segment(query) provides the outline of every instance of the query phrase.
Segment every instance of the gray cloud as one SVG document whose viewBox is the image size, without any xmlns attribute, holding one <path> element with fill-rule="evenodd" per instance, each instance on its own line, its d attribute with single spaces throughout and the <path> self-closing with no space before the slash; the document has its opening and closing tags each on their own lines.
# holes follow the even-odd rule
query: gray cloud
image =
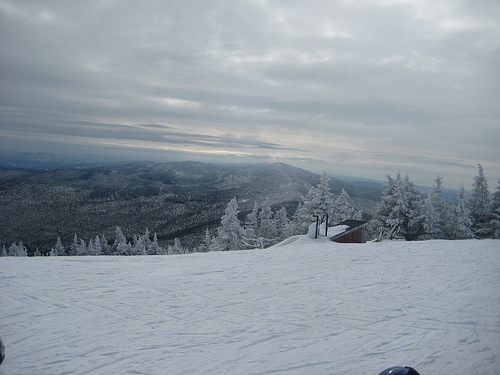
<svg viewBox="0 0 500 375">
<path fill-rule="evenodd" d="M 496 178 L 500 175 L 499 151 L 500 85 L 500 4 L 495 1 L 444 1 L 437 3 L 425 0 L 329 1 L 191 1 L 78 1 L 25 2 L 6 0 L 0 2 L 0 112 L 2 147 L 28 151 L 39 134 L 37 148 L 49 151 L 68 143 L 92 146 L 95 152 L 122 152 L 158 150 L 159 155 L 212 159 L 216 154 L 227 159 L 281 160 L 317 171 L 323 169 L 340 174 L 361 174 L 377 177 L 405 165 L 414 174 L 432 181 L 436 169 L 471 179 L 479 162 Z"/>
</svg>

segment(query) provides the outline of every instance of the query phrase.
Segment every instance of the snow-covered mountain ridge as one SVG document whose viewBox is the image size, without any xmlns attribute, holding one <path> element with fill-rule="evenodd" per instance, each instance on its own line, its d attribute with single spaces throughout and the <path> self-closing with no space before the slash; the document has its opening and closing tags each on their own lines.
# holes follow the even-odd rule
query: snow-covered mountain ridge
<svg viewBox="0 0 500 375">
<path fill-rule="evenodd" d="M 0 314 L 0 333 L 6 346 L 7 358 L 0 368 L 0 374 L 184 374 L 188 373 L 219 374 L 375 374 L 392 365 L 411 365 L 422 374 L 496 374 L 500 366 L 500 242 L 496 240 L 432 241 L 413 242 L 395 241 L 361 244 L 336 244 L 323 238 L 316 240 L 297 236 L 293 241 L 262 250 L 234 251 L 172 256 L 0 258 Z"/>
</svg>

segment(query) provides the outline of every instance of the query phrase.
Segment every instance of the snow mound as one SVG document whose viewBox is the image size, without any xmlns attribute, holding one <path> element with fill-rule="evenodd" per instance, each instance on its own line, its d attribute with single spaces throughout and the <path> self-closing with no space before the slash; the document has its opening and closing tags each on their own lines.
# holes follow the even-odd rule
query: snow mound
<svg viewBox="0 0 500 375">
<path fill-rule="evenodd" d="M 269 248 L 278 247 L 289 245 L 295 242 L 304 238 L 304 236 L 300 235 L 296 235 L 298 236 L 293 236 L 278 243 L 279 244 L 274 245 L 271 247 Z"/>
<path fill-rule="evenodd" d="M 334 243 L 325 238 L 314 240 L 302 237 L 269 249 L 248 251 L 233 251 L 173 256 L 103 257 L 0 258 L 0 332 L 8 353 L 0 370 L 1 374 L 183 374 L 188 373 L 211 374 L 351 374 L 358 373 L 375 374 L 394 365 L 410 365 L 422 374 L 495 374 L 500 367 L 500 244 L 499 240 L 469 241 L 386 242 L 350 245 Z"/>
<path fill-rule="evenodd" d="M 342 233 L 343 233 L 349 229 L 350 229 L 350 226 L 346 225 L 336 225 L 338 226 L 330 227 L 328 229 L 328 235 L 329 237 L 333 237 Z"/>
</svg>

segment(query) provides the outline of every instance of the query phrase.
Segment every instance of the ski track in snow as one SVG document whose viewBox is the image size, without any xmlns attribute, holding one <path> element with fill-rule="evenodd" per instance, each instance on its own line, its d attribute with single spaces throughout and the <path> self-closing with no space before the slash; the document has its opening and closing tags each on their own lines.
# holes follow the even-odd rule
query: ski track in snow
<svg viewBox="0 0 500 375">
<path fill-rule="evenodd" d="M 338 244 L 322 239 L 293 238 L 294 240 L 269 249 L 169 256 L 105 257 L 0 258 L 0 334 L 6 346 L 6 360 L 0 367 L 0 375 L 43 374 L 376 374 L 388 367 L 405 364 L 414 367 L 422 374 L 500 374 L 500 241 L 494 240 L 404 242 L 400 241 L 365 244 Z"/>
</svg>

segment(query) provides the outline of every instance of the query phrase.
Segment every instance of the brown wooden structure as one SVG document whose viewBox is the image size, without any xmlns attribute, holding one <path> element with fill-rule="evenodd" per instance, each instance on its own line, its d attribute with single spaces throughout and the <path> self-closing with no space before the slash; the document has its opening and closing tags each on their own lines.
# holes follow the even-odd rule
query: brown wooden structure
<svg viewBox="0 0 500 375">
<path fill-rule="evenodd" d="M 366 226 L 367 222 L 358 220 L 345 220 L 337 225 L 348 226 L 342 233 L 337 234 L 329 239 L 339 243 L 366 243 L 367 239 L 367 230 Z"/>
</svg>

